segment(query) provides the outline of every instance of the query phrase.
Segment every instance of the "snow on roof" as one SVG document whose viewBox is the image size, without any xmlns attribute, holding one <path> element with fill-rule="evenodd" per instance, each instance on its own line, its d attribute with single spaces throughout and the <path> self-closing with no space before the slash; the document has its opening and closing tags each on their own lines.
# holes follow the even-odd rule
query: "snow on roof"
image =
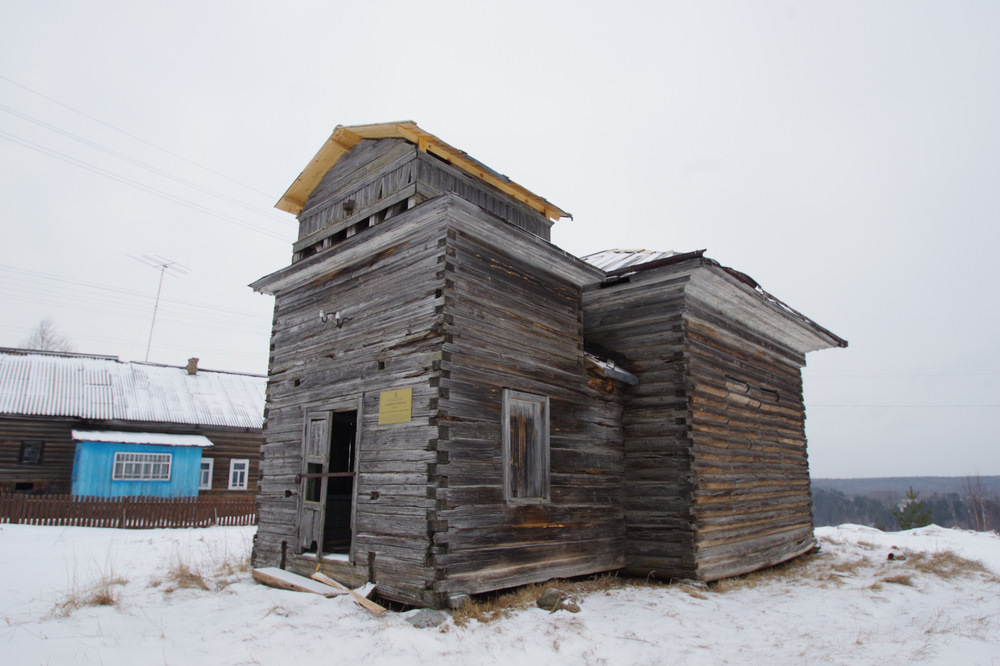
<svg viewBox="0 0 1000 666">
<path fill-rule="evenodd" d="M 202 370 L 190 375 L 185 368 L 134 362 L 121 362 L 117 358 L 4 349 L 0 351 L 0 414 L 75 417 L 91 419 L 207 425 L 246 428 L 262 428 L 266 381 L 265 376 Z"/>
<path fill-rule="evenodd" d="M 584 261 L 607 272 L 635 265 L 658 260 L 673 256 L 678 253 L 671 251 L 655 251 L 640 249 L 633 250 L 615 249 L 609 249 L 581 257 Z"/>
<path fill-rule="evenodd" d="M 189 435 L 158 433 L 141 433 L 110 431 L 84 431 L 72 430 L 72 437 L 74 441 L 134 444 L 148 444 L 176 446 L 212 447 L 213 443 L 208 438 L 201 435 Z"/>
</svg>

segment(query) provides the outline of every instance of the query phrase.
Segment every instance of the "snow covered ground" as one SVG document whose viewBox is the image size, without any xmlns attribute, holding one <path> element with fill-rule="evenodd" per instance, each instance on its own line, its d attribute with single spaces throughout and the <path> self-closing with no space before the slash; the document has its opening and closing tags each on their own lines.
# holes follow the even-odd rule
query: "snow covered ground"
<svg viewBox="0 0 1000 666">
<path fill-rule="evenodd" d="M 300 664 L 304 663 L 379 664 L 701 664 L 1000 664 L 1000 536 L 931 527 L 891 534 L 853 525 L 816 529 L 823 551 L 792 565 L 717 586 L 669 585 L 623 586 L 582 596 L 578 614 L 528 608 L 493 622 L 416 629 L 404 620 L 415 611 L 372 616 L 345 597 L 328 598 L 259 586 L 244 569 L 254 528 L 234 527 L 182 530 L 127 530 L 0 525 L 0 664 L 178 664 Z M 97 592 L 113 599 L 112 605 L 88 605 Z M 958 558 L 977 560 L 985 569 L 980 571 Z M 886 559 L 891 552 L 906 559 Z"/>
</svg>

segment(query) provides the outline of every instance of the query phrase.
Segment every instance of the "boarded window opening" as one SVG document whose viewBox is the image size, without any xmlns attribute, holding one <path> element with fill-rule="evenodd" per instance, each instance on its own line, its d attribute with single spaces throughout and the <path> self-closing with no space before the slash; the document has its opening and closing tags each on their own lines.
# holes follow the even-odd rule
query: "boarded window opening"
<svg viewBox="0 0 1000 666">
<path fill-rule="evenodd" d="M 21 444 L 18 461 L 21 464 L 41 464 L 43 451 L 44 447 L 44 443 L 39 441 L 23 441 Z"/>
<path fill-rule="evenodd" d="M 547 397 L 505 389 L 503 396 L 503 439 L 505 498 L 509 501 L 543 501 L 549 498 L 550 479 L 549 460 L 549 401 Z"/>
</svg>

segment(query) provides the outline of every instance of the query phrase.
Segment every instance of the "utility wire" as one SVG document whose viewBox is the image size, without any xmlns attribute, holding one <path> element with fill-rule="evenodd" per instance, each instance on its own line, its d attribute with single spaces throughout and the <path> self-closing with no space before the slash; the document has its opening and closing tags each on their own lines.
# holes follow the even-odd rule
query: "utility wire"
<svg viewBox="0 0 1000 666">
<path fill-rule="evenodd" d="M 91 314 L 100 314 L 124 319 L 145 321 L 149 318 L 148 306 L 143 309 L 124 309 L 114 306 L 105 306 L 69 301 L 61 302 L 57 300 L 41 301 L 36 297 L 28 297 L 16 295 L 3 295 L 4 300 L 37 304 L 42 301 L 66 309 L 78 310 Z M 161 303 L 161 319 L 189 327 L 231 333 L 235 331 L 243 332 L 253 328 L 258 328 L 262 331 L 266 331 L 270 328 L 265 323 L 250 324 L 221 320 L 214 320 L 182 313 L 177 313 L 168 308 L 164 308 Z"/>
<path fill-rule="evenodd" d="M 141 343 L 131 340 L 103 336 L 99 336 L 71 335 L 73 341 L 94 341 L 103 344 L 141 348 Z M 262 349 L 260 353 L 241 352 L 235 351 L 231 348 L 224 349 L 211 347 L 204 347 L 199 345 L 197 349 L 199 353 L 211 352 L 246 358 L 262 359 L 266 360 L 266 348 Z M 191 345 L 184 345 L 164 343 L 158 343 L 158 348 L 178 350 L 187 352 L 191 352 Z M 32 331 L 35 327 L 25 327 L 0 325 L 0 329 L 28 333 Z M 122 354 L 113 354 L 119 356 Z"/>
<path fill-rule="evenodd" d="M 79 167 L 140 190 L 205 214 L 231 223 L 241 227 L 287 243 L 291 241 L 288 237 L 228 215 L 208 208 L 188 200 L 128 178 L 40 145 L 4 131 L 0 129 L 0 137 L 12 142 Z"/>
<path fill-rule="evenodd" d="M 65 289 L 64 285 L 68 285 L 73 288 L 82 287 L 129 296 L 141 299 L 145 302 L 151 301 L 152 297 L 146 293 L 134 290 L 130 290 L 115 286 L 74 279 L 68 279 L 47 273 L 18 268 L 0 264 L 0 270 L 23 274 L 31 277 L 58 283 L 59 287 L 53 287 L 61 290 Z M 207 314 L 218 313 L 226 313 L 226 316 L 232 315 L 270 321 L 270 315 L 263 315 L 255 312 L 221 307 L 210 304 L 165 297 L 161 300 L 165 303 L 177 304 L 204 310 Z M 16 275 L 13 279 L 17 281 Z"/>
<path fill-rule="evenodd" d="M 273 220 L 286 224 L 294 224 L 294 220 L 270 212 L 228 196 L 171 173 L 89 140 L 4 105 L 0 104 L 0 110 L 16 116 L 95 149 L 161 176 L 190 187 L 199 191 Z"/>
<path fill-rule="evenodd" d="M 257 189 L 201 164 L 180 155 L 104 121 L 90 115 L 73 107 L 0 74 L 0 79 L 73 112 L 79 115 L 137 141 L 220 177 L 240 186 L 269 198 L 274 195 Z"/>
</svg>

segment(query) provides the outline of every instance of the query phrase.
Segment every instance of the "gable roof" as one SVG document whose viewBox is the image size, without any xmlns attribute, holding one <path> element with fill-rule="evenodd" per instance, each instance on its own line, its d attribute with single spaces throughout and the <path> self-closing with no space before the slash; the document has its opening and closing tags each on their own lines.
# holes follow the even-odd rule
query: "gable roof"
<svg viewBox="0 0 1000 666">
<path fill-rule="evenodd" d="M 74 417 L 87 419 L 217 426 L 256 429 L 262 428 L 266 383 L 266 376 L 201 370 L 190 375 L 185 368 L 145 363 L 119 361 L 116 357 L 44 352 L 16 349 L 0 349 L 0 415 Z"/>
<path fill-rule="evenodd" d="M 736 318 L 753 317 L 752 327 L 758 330 L 771 330 L 776 338 L 795 338 L 791 346 L 803 353 L 831 347 L 848 347 L 848 342 L 791 307 L 765 290 L 750 276 L 704 256 L 705 250 L 682 253 L 635 250 L 611 249 L 584 256 L 583 260 L 604 270 L 609 279 L 660 269 L 668 270 L 689 260 L 695 260 L 719 279 L 700 278 L 691 280 L 695 290 L 710 295 L 714 302 L 721 304 L 727 299 L 721 294 L 726 285 L 742 293 L 743 301 L 738 308 L 731 297 L 725 305 L 729 310 L 729 315 Z M 767 322 L 759 316 L 768 312 Z M 795 334 L 789 323 L 799 330 Z"/>
<path fill-rule="evenodd" d="M 296 214 L 300 213 L 308 199 L 323 177 L 336 163 L 345 154 L 364 139 L 402 138 L 417 146 L 419 150 L 432 154 L 496 188 L 527 205 L 552 220 L 573 216 L 470 156 L 418 127 L 412 120 L 378 124 L 349 126 L 338 125 L 329 138 L 276 204 L 275 208 Z"/>
</svg>

